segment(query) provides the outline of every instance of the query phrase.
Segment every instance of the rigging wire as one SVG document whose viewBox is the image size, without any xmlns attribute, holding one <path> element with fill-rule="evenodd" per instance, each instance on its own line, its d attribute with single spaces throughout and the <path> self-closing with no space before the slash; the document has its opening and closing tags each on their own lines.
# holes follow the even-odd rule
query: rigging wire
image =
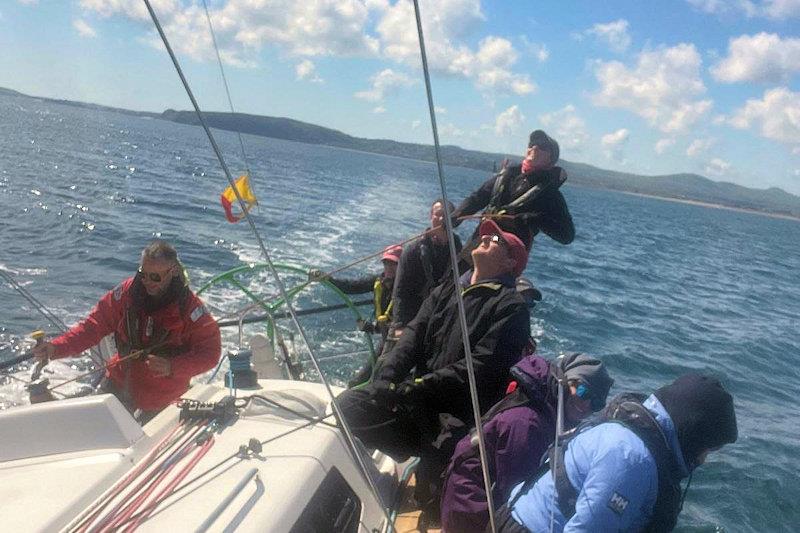
<svg viewBox="0 0 800 533">
<path fill-rule="evenodd" d="M 250 214 L 241 195 L 236 187 L 227 165 L 222 154 L 188 83 L 156 14 L 149 0 L 143 0 L 194 108 L 200 122 L 210 142 L 218 160 L 257 241 L 283 298 L 291 315 L 294 324 L 303 340 L 315 368 L 331 400 L 330 404 L 336 419 L 341 427 L 347 443 L 358 464 L 360 471 L 376 500 L 380 505 L 388 521 L 390 519 L 389 512 L 384 503 L 381 494 L 369 473 L 365 459 L 358 447 L 354 437 L 335 399 L 335 395 L 322 370 L 305 331 L 301 325 L 293 306 L 290 298 Z"/>
<path fill-rule="evenodd" d="M 49 322 L 58 328 L 61 333 L 66 333 L 69 329 L 67 325 L 54 313 L 18 282 L 14 278 L 11 274 L 0 268 L 0 274 L 12 288 L 22 296 Z M 89 356 L 95 364 L 102 366 L 105 364 L 102 356 L 95 346 L 89 350 Z"/>
<path fill-rule="evenodd" d="M 453 228 L 446 187 L 437 126 L 423 33 L 419 4 L 418 0 L 413 0 L 420 48 L 420 52 L 432 129 L 439 181 L 445 212 L 445 223 L 447 234 L 454 285 L 466 363 L 470 393 L 475 425 L 477 432 L 480 459 L 489 514 L 489 521 L 492 532 L 496 533 L 492 488 L 488 467 L 488 462 L 477 392 L 477 386 L 463 299 L 460 284 L 457 253 L 454 239 Z"/>
<path fill-rule="evenodd" d="M 230 109 L 232 114 L 236 113 L 235 111 L 222 61 L 210 15 L 207 5 L 206 0 L 202 0 L 208 24 L 213 46 L 215 50 L 221 75 L 226 93 Z M 241 149 L 242 157 L 248 177 L 251 174 L 245 149 L 241 132 L 237 129 L 236 131 Z"/>
</svg>

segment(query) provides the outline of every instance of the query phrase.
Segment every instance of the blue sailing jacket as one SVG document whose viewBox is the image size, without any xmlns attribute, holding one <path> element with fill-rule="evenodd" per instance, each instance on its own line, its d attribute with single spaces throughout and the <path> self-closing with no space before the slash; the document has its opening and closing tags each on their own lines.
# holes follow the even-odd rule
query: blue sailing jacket
<svg viewBox="0 0 800 533">
<path fill-rule="evenodd" d="M 641 439 L 623 425 L 611 422 L 586 429 L 570 441 L 565 452 L 566 475 L 578 492 L 575 515 L 567 522 L 555 502 L 553 532 L 590 532 L 639 532 L 647 525 L 652 513 L 658 493 L 658 475 L 655 461 Z M 513 518 L 529 530 L 537 533 L 550 531 L 551 508 L 554 501 L 554 484 L 552 475 L 548 472 L 523 494 L 519 498 L 510 510 Z M 667 437 L 670 449 L 674 453 L 683 477 L 688 475 L 673 422 L 657 398 L 651 395 L 643 404 L 655 417 Z M 521 483 L 511 491 L 511 502 L 522 487 Z"/>
</svg>

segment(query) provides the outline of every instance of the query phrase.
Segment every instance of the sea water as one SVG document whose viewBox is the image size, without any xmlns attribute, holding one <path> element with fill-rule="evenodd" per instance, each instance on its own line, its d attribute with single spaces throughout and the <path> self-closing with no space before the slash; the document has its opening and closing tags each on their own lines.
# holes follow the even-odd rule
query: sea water
<svg viewBox="0 0 800 533">
<path fill-rule="evenodd" d="M 565 247 L 541 235 L 537 239 L 526 272 L 545 296 L 532 312 L 532 326 L 542 355 L 549 357 L 568 351 L 583 351 L 603 358 L 616 382 L 612 393 L 635 390 L 649 392 L 689 370 L 717 375 L 735 397 L 740 440 L 715 454 L 696 474 L 677 530 L 684 531 L 795 531 L 800 521 L 796 470 L 800 456 L 800 343 L 797 338 L 800 321 L 800 222 L 570 186 L 569 181 L 562 188 L 578 230 L 574 243 Z M 0 266 L 69 325 L 83 317 L 103 293 L 135 271 L 140 250 L 155 235 L 175 243 L 196 287 L 218 273 L 262 258 L 247 223 L 229 224 L 217 199 L 227 184 L 201 128 L 12 96 L 0 96 Z M 260 204 L 253 216 L 270 252 L 277 261 L 329 271 L 424 230 L 431 201 L 441 196 L 434 164 L 307 144 L 244 136 L 247 160 Z M 56 330 L 5 282 L 0 288 L 0 360 L 18 354 L 27 332 L 40 327 Z M 483 172 L 447 166 L 448 195 L 457 203 L 489 177 Z M 214 132 L 235 173 L 245 169 L 235 133 Z M 342 273 L 355 275 L 380 269 L 374 259 Z M 16 402 L 8 382 L 0 388 L 0 403 L 6 407 Z M 458 231 L 465 237 L 474 225 L 466 222 Z M 226 346 L 234 342 L 234 332 L 225 332 Z M 305 324 L 313 338 L 314 320 Z M 332 371 L 332 379 L 341 383 L 342 375 Z"/>
</svg>

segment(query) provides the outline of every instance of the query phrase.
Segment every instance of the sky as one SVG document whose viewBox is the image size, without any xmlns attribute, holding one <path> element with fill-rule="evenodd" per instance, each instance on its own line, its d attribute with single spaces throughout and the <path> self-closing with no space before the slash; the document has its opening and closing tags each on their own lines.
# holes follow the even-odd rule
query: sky
<svg viewBox="0 0 800 533">
<path fill-rule="evenodd" d="M 800 195 L 800 0 L 679 0 L 647 1 L 419 0 L 440 142 L 477 150 L 524 154 L 530 130 L 543 129 L 560 142 L 562 158 L 609 169 L 648 175 L 690 172 L 755 188 L 777 187 Z M 405 0 L 206 0 L 236 112 L 295 118 L 357 136 L 431 144 L 433 139 L 412 2 Z M 0 0 L 0 86 L 32 95 L 76 100 L 139 110 L 190 109 L 190 103 L 142 2 L 137 0 Z M 230 111 L 202 0 L 151 0 L 203 111 Z"/>
</svg>

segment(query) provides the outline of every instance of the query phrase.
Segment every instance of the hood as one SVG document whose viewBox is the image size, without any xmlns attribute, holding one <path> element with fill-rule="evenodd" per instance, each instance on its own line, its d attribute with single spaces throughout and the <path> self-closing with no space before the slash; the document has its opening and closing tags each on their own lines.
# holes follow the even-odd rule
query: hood
<svg viewBox="0 0 800 533">
<path fill-rule="evenodd" d="M 679 377 L 674 382 L 655 391 L 654 395 L 668 414 L 673 423 L 684 461 L 691 472 L 697 465 L 697 460 L 701 453 L 736 441 L 738 434 L 737 424 L 732 397 L 717 379 L 699 374 L 691 373 Z"/>
<path fill-rule="evenodd" d="M 548 403 L 552 403 L 552 399 L 548 397 L 548 380 L 550 369 L 549 362 L 541 357 L 534 355 L 530 355 L 521 359 L 510 371 L 511 375 L 517 382 L 519 387 L 523 389 L 530 400 L 536 400 Z"/>
<path fill-rule="evenodd" d="M 654 417 L 664 433 L 679 469 L 680 476 L 684 478 L 688 476 L 690 471 L 684 459 L 680 444 L 677 437 L 677 433 L 673 422 L 665 408 L 656 397 L 655 395 L 651 395 L 643 402 L 643 406 L 649 410 Z"/>
</svg>

